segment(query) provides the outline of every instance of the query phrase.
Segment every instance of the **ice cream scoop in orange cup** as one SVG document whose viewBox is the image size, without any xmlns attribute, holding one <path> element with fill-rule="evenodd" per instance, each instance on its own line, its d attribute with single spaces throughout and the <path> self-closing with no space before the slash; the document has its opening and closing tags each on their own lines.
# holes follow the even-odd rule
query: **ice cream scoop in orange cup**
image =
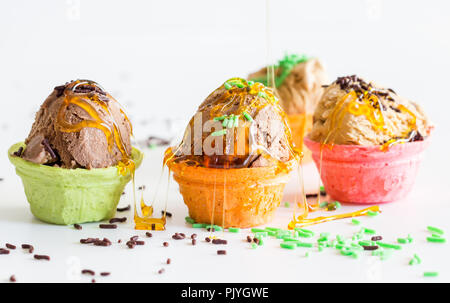
<svg viewBox="0 0 450 303">
<path fill-rule="evenodd" d="M 303 153 L 302 163 L 312 162 L 311 151 L 306 148 L 303 143 L 303 138 L 312 130 L 312 117 L 314 110 L 322 95 L 323 91 L 323 85 L 328 83 L 328 78 L 324 67 L 318 59 L 314 58 L 309 58 L 304 55 L 290 54 L 292 55 L 285 55 L 273 68 L 274 77 L 272 85 L 276 86 L 276 93 L 280 100 L 280 104 L 287 115 L 288 123 L 291 130 L 294 144 L 299 151 Z M 248 79 L 260 82 L 267 85 L 271 68 L 264 67 L 258 71 L 249 75 Z"/>
<path fill-rule="evenodd" d="M 326 191 L 332 199 L 343 202 L 358 203 L 382 203 L 400 200 L 407 196 L 414 184 L 423 153 L 429 144 L 432 126 L 420 107 L 416 104 L 399 96 L 391 89 L 386 89 L 367 82 L 355 76 L 339 77 L 327 88 L 315 112 L 313 130 L 304 140 L 305 145 L 312 151 L 312 156 L 319 171 Z"/>
<path fill-rule="evenodd" d="M 217 224 L 226 227 L 235 227 L 246 228 L 264 224 L 270 222 L 282 199 L 284 188 L 288 180 L 290 171 L 298 164 L 299 153 L 294 149 L 290 132 L 285 115 L 271 89 L 262 84 L 238 78 L 231 78 L 207 97 L 189 123 L 182 141 L 178 146 L 169 148 L 166 152 L 164 163 L 168 166 L 178 184 L 185 203 L 189 210 L 189 216 L 199 223 Z"/>
</svg>

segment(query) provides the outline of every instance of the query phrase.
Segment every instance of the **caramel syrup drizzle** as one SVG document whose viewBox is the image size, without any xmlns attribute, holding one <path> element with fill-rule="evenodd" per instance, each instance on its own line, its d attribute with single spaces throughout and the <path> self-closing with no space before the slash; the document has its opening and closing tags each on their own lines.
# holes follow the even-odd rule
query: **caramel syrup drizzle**
<svg viewBox="0 0 450 303">
<path fill-rule="evenodd" d="M 366 89 L 360 96 L 352 89 L 338 101 L 330 116 L 330 122 L 327 136 L 321 144 L 320 150 L 319 175 L 322 175 L 322 165 L 323 149 L 328 146 L 331 150 L 334 144 L 328 144 L 330 137 L 336 134 L 336 130 L 341 126 L 346 113 L 349 113 L 358 116 L 363 115 L 371 124 L 374 129 L 382 132 L 394 137 L 392 133 L 387 126 L 384 118 L 383 107 L 379 98 Z M 307 219 L 308 212 L 306 211 L 297 217 L 294 212 L 294 218 L 288 225 L 289 229 L 327 222 L 340 219 L 358 216 L 362 216 L 367 215 L 368 211 L 379 211 L 379 206 L 373 206 L 368 208 L 354 212 L 331 216 L 322 216 L 310 219 Z M 383 151 L 386 151 L 395 144 L 403 143 L 409 141 L 411 136 L 417 129 L 416 116 L 402 104 L 398 104 L 397 109 L 402 112 L 406 112 L 411 117 L 408 123 L 409 129 L 403 134 L 401 138 L 394 138 L 387 141 L 379 148 Z M 318 198 L 317 204 L 312 208 L 304 198 L 303 202 L 303 207 L 311 211 L 315 211 L 319 210 L 320 200 L 320 185 L 319 183 Z"/>
</svg>

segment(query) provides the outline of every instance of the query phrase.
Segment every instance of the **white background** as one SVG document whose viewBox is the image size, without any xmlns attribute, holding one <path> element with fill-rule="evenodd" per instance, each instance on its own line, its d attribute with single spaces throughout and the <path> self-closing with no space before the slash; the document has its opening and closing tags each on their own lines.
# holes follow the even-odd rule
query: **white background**
<svg viewBox="0 0 450 303">
<path fill-rule="evenodd" d="M 122 250 L 105 256 L 103 249 L 98 255 L 76 244 L 80 237 L 67 228 L 41 224 L 30 216 L 20 182 L 6 156 L 6 150 L 11 144 L 24 139 L 31 127 L 35 112 L 54 86 L 76 78 L 85 78 L 97 81 L 124 105 L 134 123 L 136 140 L 152 134 L 169 137 L 181 132 L 184 124 L 207 95 L 229 77 L 246 75 L 290 52 L 305 53 L 319 58 L 325 63 L 331 80 L 343 75 L 356 74 L 395 89 L 398 93 L 421 104 L 437 127 L 433 135 L 433 143 L 427 152 L 414 191 L 407 200 L 384 206 L 383 217 L 373 219 L 373 227 L 402 236 L 407 232 L 415 233 L 422 242 L 417 243 L 419 250 L 426 250 L 429 268 L 418 269 L 414 272 L 406 265 L 408 254 L 403 259 L 384 264 L 383 274 L 375 280 L 390 281 L 423 281 L 420 274 L 426 269 L 442 271 L 437 281 L 450 281 L 447 245 L 434 249 L 424 242 L 424 225 L 433 224 L 450 229 L 447 217 L 450 199 L 447 189 L 450 165 L 448 159 L 449 120 L 448 73 L 450 66 L 450 4 L 446 1 L 357 0 L 331 1 L 295 1 L 279 0 L 270 2 L 269 25 L 266 31 L 266 2 L 261 0 L 245 1 L 240 0 L 218 1 L 205 0 L 177 1 L 85 1 L 0 1 L 0 178 L 6 178 L 0 184 L 0 246 L 7 241 L 42 241 L 57 258 L 51 267 L 28 262 L 43 269 L 34 271 L 22 264 L 23 257 L 14 257 L 17 262 L 7 262 L 0 255 L 0 281 L 21 268 L 21 279 L 31 281 L 66 281 L 67 258 L 73 255 L 84 263 L 115 264 L 105 269 L 121 273 L 110 277 L 108 281 L 153 281 L 165 252 L 150 252 L 143 250 L 134 258 Z M 286 251 L 277 248 L 278 243 L 274 242 L 272 247 L 256 252 L 238 248 L 219 267 L 224 273 L 217 276 L 207 269 L 218 260 L 209 248 L 210 257 L 198 251 L 190 256 L 191 260 L 172 264 L 173 273 L 157 279 L 161 281 L 358 281 L 369 281 L 364 260 L 354 262 L 331 253 L 329 258 L 301 259 L 296 251 L 294 259 L 284 258 Z M 151 189 L 157 178 L 162 151 L 148 151 L 140 178 Z M 174 185 L 169 202 L 175 216 L 169 227 L 173 232 L 184 229 L 183 219 L 187 212 Z M 343 223 L 330 223 L 316 230 L 341 229 L 344 235 L 349 227 Z M 281 208 L 276 223 L 281 227 L 287 223 L 290 214 Z M 307 168 L 309 185 L 317 182 L 314 166 Z M 153 264 L 147 271 L 134 263 L 143 260 Z M 124 229 L 122 239 L 132 232 L 129 222 Z M 64 243 L 55 244 L 54 237 L 64 238 Z M 96 224 L 85 227 L 97 232 Z M 168 238 L 170 234 L 162 233 L 157 237 Z M 239 239 L 237 246 L 247 247 Z"/>
</svg>

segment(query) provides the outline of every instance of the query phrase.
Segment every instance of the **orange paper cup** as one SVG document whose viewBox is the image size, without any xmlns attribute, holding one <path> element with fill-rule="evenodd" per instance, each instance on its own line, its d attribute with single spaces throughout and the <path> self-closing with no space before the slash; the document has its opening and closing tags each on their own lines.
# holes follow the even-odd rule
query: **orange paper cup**
<svg viewBox="0 0 450 303">
<path fill-rule="evenodd" d="M 302 163 L 308 163 L 312 162 L 312 154 L 310 150 L 303 144 L 303 140 L 307 133 L 308 133 L 312 130 L 313 122 L 313 116 L 310 114 L 295 114 L 291 115 L 287 115 L 288 121 L 289 126 L 291 130 L 294 144 L 298 148 L 303 152 L 303 156 Z"/>
<path fill-rule="evenodd" d="M 211 223 L 227 227 L 247 228 L 264 224 L 272 220 L 276 209 L 279 205 L 282 199 L 284 187 L 288 181 L 289 175 L 288 170 L 280 170 L 277 166 L 271 167 L 226 169 L 198 167 L 172 161 L 168 165 L 173 174 L 175 180 L 178 184 L 185 203 L 189 210 L 189 216 L 199 223 Z M 290 161 L 288 164 L 295 165 L 295 161 Z"/>
<path fill-rule="evenodd" d="M 429 144 L 430 138 L 426 140 L 393 145 L 386 151 L 382 151 L 380 146 L 334 145 L 331 149 L 328 145 L 323 147 L 322 154 L 322 167 L 321 178 L 326 191 L 332 199 L 343 202 L 360 203 L 382 203 L 400 200 L 407 196 L 414 184 L 423 152 Z M 321 144 L 305 137 L 304 143 L 312 150 L 314 160 L 318 169 L 320 169 L 320 158 Z"/>
</svg>

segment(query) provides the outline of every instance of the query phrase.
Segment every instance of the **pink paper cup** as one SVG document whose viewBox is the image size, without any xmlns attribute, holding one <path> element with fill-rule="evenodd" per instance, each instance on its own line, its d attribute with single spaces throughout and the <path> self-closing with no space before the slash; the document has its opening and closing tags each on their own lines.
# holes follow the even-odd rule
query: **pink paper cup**
<svg viewBox="0 0 450 303">
<path fill-rule="evenodd" d="M 382 151 L 379 146 L 335 145 L 331 148 L 327 146 L 323 146 L 321 178 L 326 191 L 332 199 L 342 202 L 355 203 L 382 203 L 400 200 L 407 196 L 414 184 L 423 153 L 431 140 L 426 140 L 394 145 L 386 151 Z M 312 152 L 313 159 L 318 169 L 320 169 L 320 154 L 321 144 L 305 137 L 304 143 Z"/>
</svg>

